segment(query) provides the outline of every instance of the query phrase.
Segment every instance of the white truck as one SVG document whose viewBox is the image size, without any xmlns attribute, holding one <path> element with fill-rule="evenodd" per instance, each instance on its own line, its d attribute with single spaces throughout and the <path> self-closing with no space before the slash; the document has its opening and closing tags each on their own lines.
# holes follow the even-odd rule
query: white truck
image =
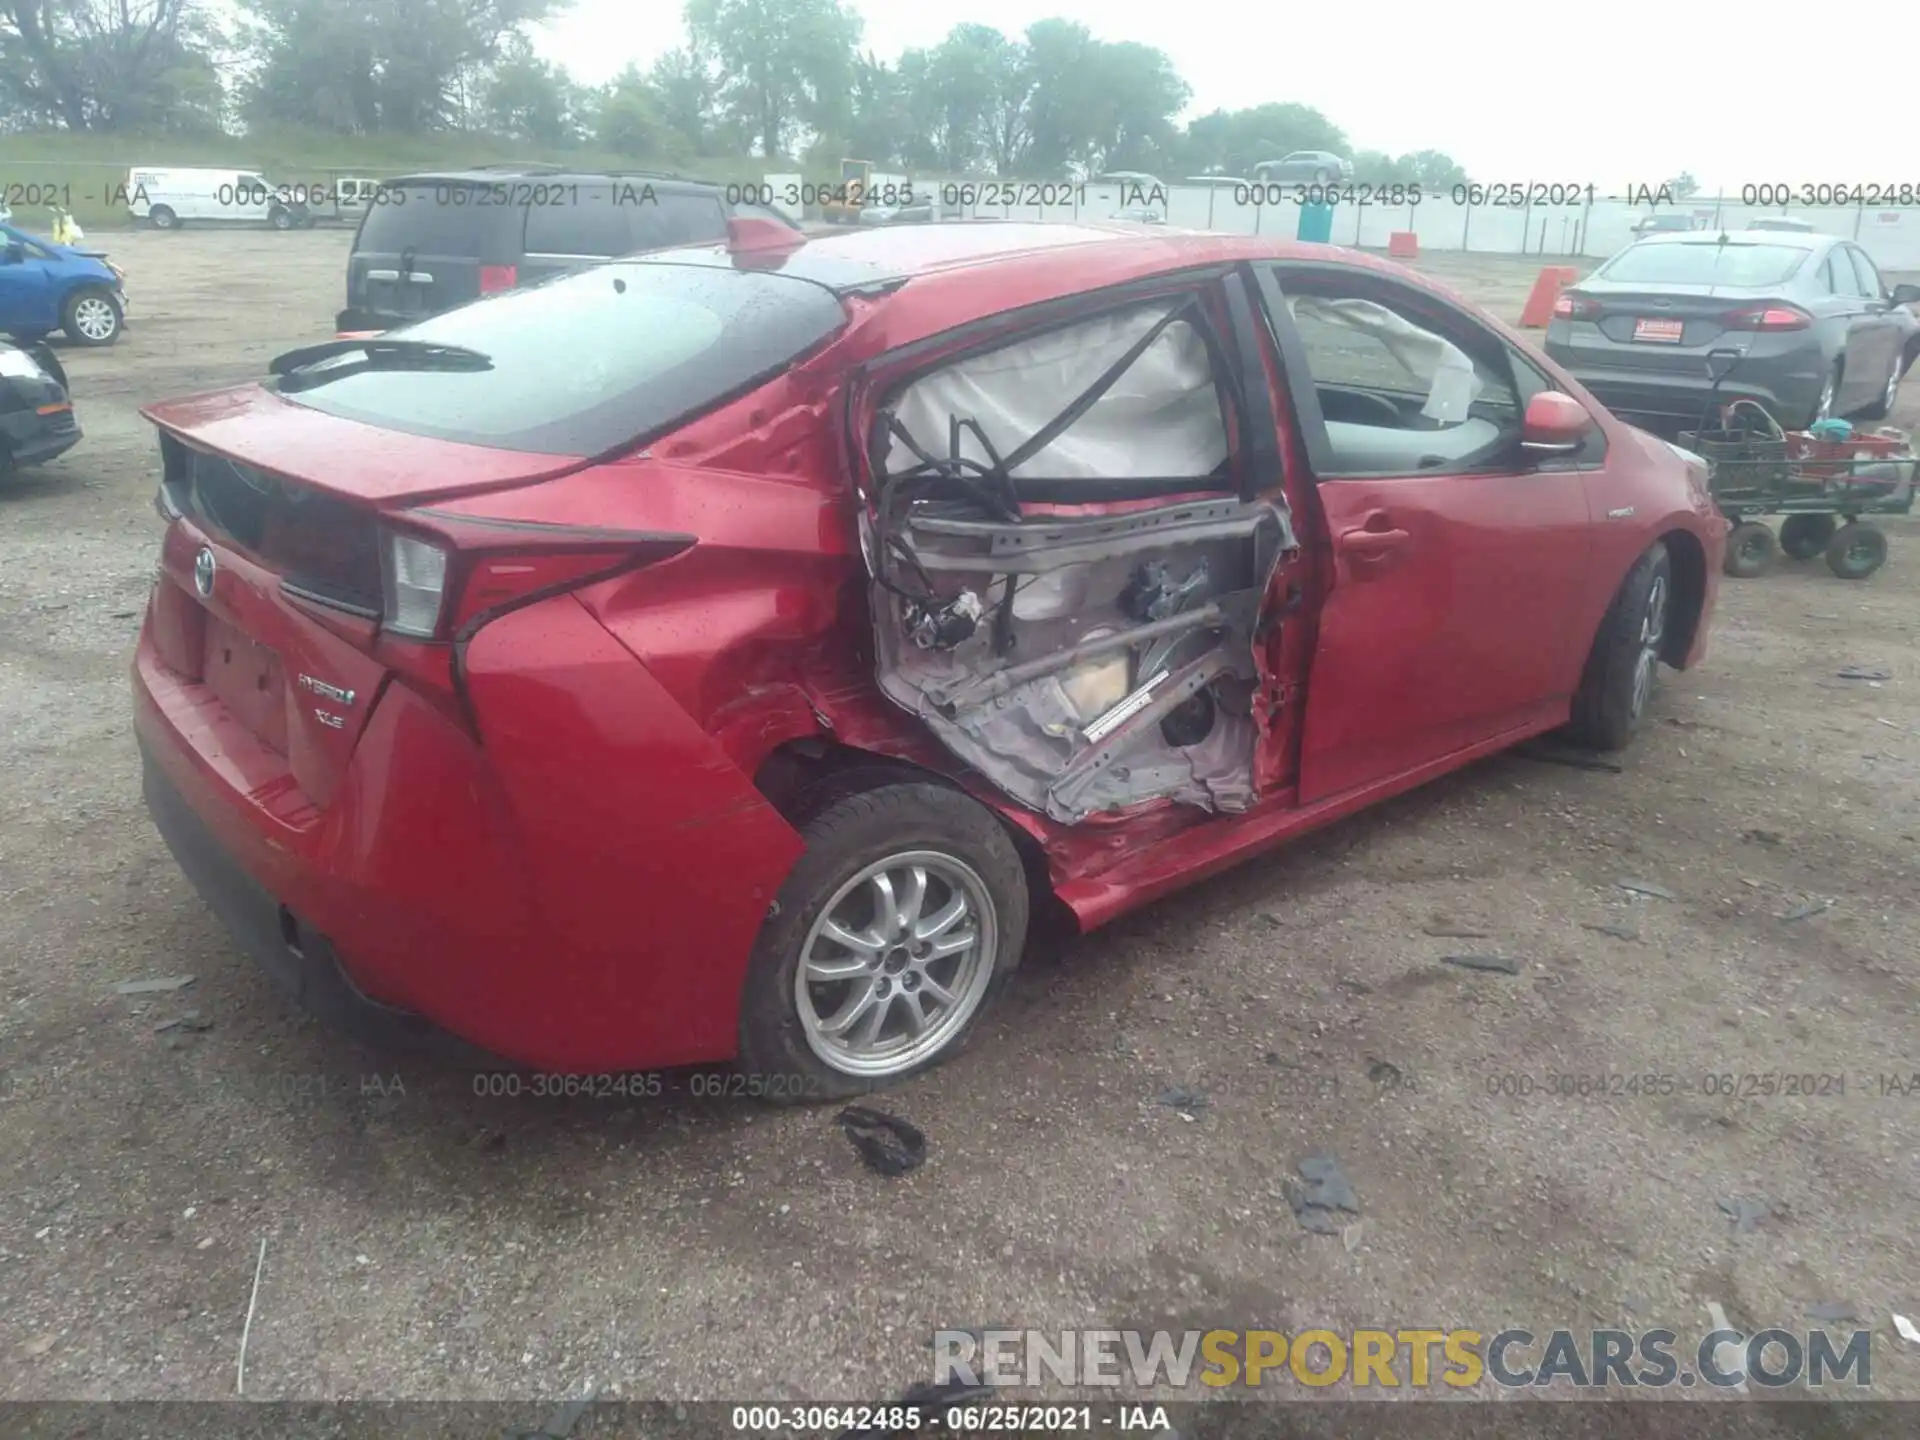
<svg viewBox="0 0 1920 1440">
<path fill-rule="evenodd" d="M 293 184 L 273 182 L 258 169 L 154 166 L 137 166 L 130 170 L 124 191 L 133 220 L 166 231 L 188 224 L 267 225 L 282 231 L 310 227 L 323 215 L 331 215 L 335 206 L 333 181 Z"/>
</svg>

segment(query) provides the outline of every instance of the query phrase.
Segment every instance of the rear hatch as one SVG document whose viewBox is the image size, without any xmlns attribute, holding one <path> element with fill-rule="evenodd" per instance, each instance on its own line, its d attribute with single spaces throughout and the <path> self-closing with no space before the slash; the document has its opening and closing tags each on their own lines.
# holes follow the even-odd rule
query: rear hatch
<svg viewBox="0 0 1920 1440">
<path fill-rule="evenodd" d="M 155 406 L 142 412 L 160 428 L 164 470 L 160 506 L 170 519 L 148 627 L 156 654 L 179 681 L 205 686 L 218 703 L 192 718 L 203 751 L 249 757 L 239 781 L 258 803 L 290 806 L 288 824 L 327 804 L 385 687 L 397 679 L 455 712 L 449 639 L 462 617 L 526 590 L 586 573 L 570 565 L 583 543 L 581 524 L 545 525 L 525 495 L 480 498 L 567 474 L 661 434 L 778 374 L 845 324 L 839 298 L 820 286 L 753 270 L 616 262 L 411 326 L 402 337 L 325 347 L 278 379 Z M 596 558 L 612 544 L 634 552 L 653 512 L 648 492 L 630 488 L 589 516 Z M 425 508 L 460 500 L 467 522 Z M 490 502 L 501 506 L 502 521 L 473 520 Z"/>
<path fill-rule="evenodd" d="M 1732 242 L 1723 245 L 1714 239 L 1633 246 L 1567 294 L 1575 310 L 1566 340 L 1584 364 L 1631 369 L 1642 373 L 1702 375 L 1706 352 L 1721 346 L 1745 346 L 1758 326 L 1755 320 L 1772 306 L 1789 307 L 1784 288 L 1809 255 L 1796 247 Z"/>
<path fill-rule="evenodd" d="M 532 480 L 579 465 L 578 459 L 453 446 L 387 432 L 291 406 L 258 386 L 150 409 L 146 414 L 162 428 L 162 512 L 185 522 L 169 526 L 153 601 L 153 637 L 162 660 L 182 679 L 203 684 L 222 705 L 228 756 L 254 752 L 250 788 L 284 775 L 284 793 L 255 796 L 293 806 L 282 818 L 297 824 L 308 806 L 326 806 L 394 667 L 377 640 L 385 608 L 381 511 L 397 504 Z M 354 476 L 353 493 L 344 494 L 330 484 L 344 468 Z"/>
<path fill-rule="evenodd" d="M 393 325 L 436 314 L 473 300 L 491 290 L 511 288 L 522 255 L 526 211 L 510 188 L 481 180 L 410 178 L 389 183 L 373 196 L 358 233 L 348 266 L 347 309 Z"/>
</svg>

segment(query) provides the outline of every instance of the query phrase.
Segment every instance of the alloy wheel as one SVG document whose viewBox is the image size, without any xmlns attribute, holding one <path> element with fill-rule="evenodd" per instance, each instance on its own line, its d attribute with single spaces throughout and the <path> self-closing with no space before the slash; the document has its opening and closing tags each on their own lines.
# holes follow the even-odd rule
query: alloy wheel
<svg viewBox="0 0 1920 1440">
<path fill-rule="evenodd" d="M 864 867 L 835 892 L 806 936 L 795 972 L 795 1005 L 808 1046 L 825 1064 L 843 1073 L 867 1079 L 884 1079 L 916 1067 L 950 1044 L 972 1018 L 993 979 L 999 939 L 997 913 L 985 884 L 973 868 L 948 853 L 922 850 L 898 853 Z"/>
<path fill-rule="evenodd" d="M 102 342 L 112 337 L 119 324 L 111 303 L 95 295 L 80 299 L 74 306 L 73 316 L 75 326 L 89 341 Z"/>
<path fill-rule="evenodd" d="M 1642 715 L 1650 697 L 1660 656 L 1660 648 L 1664 635 L 1668 601 L 1668 581 L 1666 575 L 1656 575 L 1649 588 L 1643 612 L 1633 680 L 1631 714 L 1636 720 Z"/>
</svg>

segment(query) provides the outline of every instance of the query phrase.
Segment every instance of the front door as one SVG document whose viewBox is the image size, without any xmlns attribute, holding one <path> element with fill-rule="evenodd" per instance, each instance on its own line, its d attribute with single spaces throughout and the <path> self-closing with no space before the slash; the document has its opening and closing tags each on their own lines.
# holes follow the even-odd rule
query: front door
<svg viewBox="0 0 1920 1440">
<path fill-rule="evenodd" d="M 1881 400 L 1901 358 L 1901 346 L 1904 332 L 1876 266 L 1864 251 L 1854 246 L 1843 246 L 1844 256 L 1836 255 L 1836 265 L 1843 259 L 1851 263 L 1866 312 L 1860 318 L 1858 334 L 1859 359 L 1849 358 L 1847 376 L 1852 397 L 1850 408 L 1867 409 Z"/>
<path fill-rule="evenodd" d="M 1298 798 L 1305 804 L 1411 771 L 1497 736 L 1541 729 L 1565 715 L 1591 637 L 1575 633 L 1590 560 L 1590 515 L 1581 472 L 1595 457 L 1581 454 L 1542 468 L 1518 448 L 1525 393 L 1541 383 L 1496 331 L 1431 294 L 1380 273 L 1345 265 L 1281 264 L 1262 271 L 1262 288 L 1313 470 L 1323 532 L 1317 641 L 1308 676 Z"/>
</svg>

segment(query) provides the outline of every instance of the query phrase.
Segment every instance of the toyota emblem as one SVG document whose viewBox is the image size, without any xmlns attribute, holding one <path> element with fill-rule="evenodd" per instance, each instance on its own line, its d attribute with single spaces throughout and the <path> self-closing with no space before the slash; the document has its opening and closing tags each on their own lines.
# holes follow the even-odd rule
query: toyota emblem
<svg viewBox="0 0 1920 1440">
<path fill-rule="evenodd" d="M 215 557 L 210 548 L 202 547 L 194 559 L 194 578 L 196 589 L 202 598 L 211 598 L 214 588 L 217 566 Z"/>
</svg>

